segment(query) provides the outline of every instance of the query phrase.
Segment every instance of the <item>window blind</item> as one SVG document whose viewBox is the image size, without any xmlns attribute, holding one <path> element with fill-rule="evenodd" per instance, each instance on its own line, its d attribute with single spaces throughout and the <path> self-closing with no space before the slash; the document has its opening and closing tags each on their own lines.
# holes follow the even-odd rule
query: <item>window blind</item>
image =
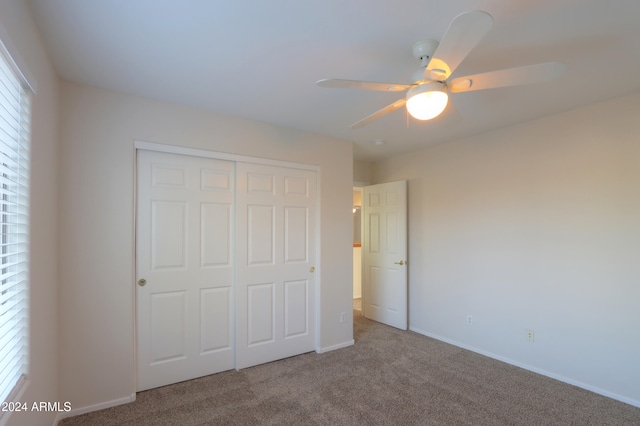
<svg viewBox="0 0 640 426">
<path fill-rule="evenodd" d="M 29 205 L 30 113 L 30 91 L 23 83 L 13 61 L 0 49 L 0 257 L 0 401 L 11 400 L 24 380 L 28 370 L 28 336 L 29 278 L 28 273 Z"/>
</svg>

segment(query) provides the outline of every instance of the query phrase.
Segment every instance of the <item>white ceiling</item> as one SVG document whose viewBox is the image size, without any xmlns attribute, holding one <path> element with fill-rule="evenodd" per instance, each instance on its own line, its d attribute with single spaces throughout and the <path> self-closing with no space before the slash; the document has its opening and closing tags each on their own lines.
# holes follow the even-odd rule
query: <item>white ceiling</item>
<svg viewBox="0 0 640 426">
<path fill-rule="evenodd" d="M 353 141 L 356 159 L 372 160 L 559 112 L 640 90 L 640 0 L 627 0 L 267 0 L 28 0 L 56 69 L 67 80 L 212 110 Z M 410 52 L 412 44 L 424 38 L 441 39 L 452 19 L 465 10 L 483 9 L 494 17 L 494 27 L 454 73 L 453 77 L 540 62 L 557 61 L 566 64 L 567 71 L 556 81 L 535 85 L 453 94 L 445 114 L 426 123 L 407 118 L 404 108 L 358 130 L 349 130 L 349 125 L 398 99 L 402 94 L 319 88 L 314 83 L 323 77 L 407 83 L 419 65 Z M 373 144 L 378 139 L 386 141 L 383 146 Z"/>
</svg>

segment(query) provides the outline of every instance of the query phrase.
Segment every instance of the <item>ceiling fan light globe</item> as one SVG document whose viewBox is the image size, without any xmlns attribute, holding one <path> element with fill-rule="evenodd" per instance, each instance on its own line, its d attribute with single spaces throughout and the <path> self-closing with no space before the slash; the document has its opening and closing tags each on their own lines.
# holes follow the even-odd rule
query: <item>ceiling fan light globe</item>
<svg viewBox="0 0 640 426">
<path fill-rule="evenodd" d="M 419 120 L 429 120 L 435 118 L 443 112 L 448 103 L 448 95 L 442 83 L 436 82 L 418 86 L 412 89 L 408 92 L 406 106 L 409 113 L 415 118 Z"/>
</svg>

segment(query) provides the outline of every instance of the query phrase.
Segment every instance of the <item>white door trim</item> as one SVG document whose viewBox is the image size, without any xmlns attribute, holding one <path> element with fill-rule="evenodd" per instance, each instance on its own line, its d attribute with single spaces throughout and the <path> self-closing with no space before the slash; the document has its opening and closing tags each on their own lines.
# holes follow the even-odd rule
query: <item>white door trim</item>
<svg viewBox="0 0 640 426">
<path fill-rule="evenodd" d="M 137 243 L 136 239 L 137 225 L 136 219 L 137 215 L 137 154 L 139 150 L 144 150 L 215 159 L 292 168 L 315 171 L 317 175 L 316 188 L 316 266 L 316 321 L 315 350 L 318 354 L 323 352 L 320 342 L 321 330 L 321 280 L 322 274 L 321 257 L 321 166 L 258 157 L 254 157 L 236 154 L 151 142 L 138 140 L 134 140 L 133 153 L 134 180 L 133 181 L 134 194 L 133 211 L 134 224 L 133 235 L 133 276 L 131 281 L 133 300 L 132 307 L 135 313 L 132 317 L 133 357 L 133 393 L 137 392 L 137 361 L 136 292 L 136 263 Z"/>
<path fill-rule="evenodd" d="M 278 160 L 240 155 L 214 151 L 169 145 L 152 142 L 148 142 L 135 140 L 134 145 L 135 149 L 140 149 L 161 152 L 222 160 L 268 165 L 309 170 L 320 171 L 320 167 L 316 165 L 312 165 Z"/>
</svg>

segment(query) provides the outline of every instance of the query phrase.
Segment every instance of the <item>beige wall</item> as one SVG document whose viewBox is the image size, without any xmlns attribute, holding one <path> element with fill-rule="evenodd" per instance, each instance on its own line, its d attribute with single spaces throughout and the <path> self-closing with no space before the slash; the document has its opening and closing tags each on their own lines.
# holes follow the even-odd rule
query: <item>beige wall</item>
<svg viewBox="0 0 640 426">
<path fill-rule="evenodd" d="M 353 161 L 353 181 L 358 183 L 362 183 L 366 184 L 371 183 L 372 175 L 372 165 L 370 162 L 360 161 Z"/>
<path fill-rule="evenodd" d="M 640 329 L 640 261 L 640 95 L 636 94 L 485 134 L 436 146 L 376 163 L 374 179 L 378 183 L 408 178 L 409 204 L 410 325 L 413 330 L 520 365 L 640 406 L 640 339 L 636 338 Z M 525 329 L 534 329 L 535 343 L 526 342 Z M 473 315 L 473 326 L 466 325 L 467 315 Z"/>
<path fill-rule="evenodd" d="M 134 140 L 151 142 L 316 165 L 320 166 L 321 236 L 320 299 L 321 303 L 320 346 L 325 349 L 351 344 L 353 338 L 352 322 L 339 323 L 340 312 L 351 312 L 352 264 L 343 260 L 351 258 L 352 147 L 348 142 L 247 120 L 65 82 L 62 92 L 61 129 L 61 202 L 65 209 L 61 215 L 61 287 L 60 292 L 61 394 L 77 407 L 91 407 L 110 402 L 120 402 L 134 394 Z"/>
<path fill-rule="evenodd" d="M 20 64 L 26 67 L 37 83 L 37 92 L 33 99 L 31 144 L 30 249 L 30 339 L 29 382 L 20 400 L 30 407 L 33 402 L 46 401 L 59 401 L 58 391 L 57 296 L 58 276 L 57 269 L 58 167 L 57 110 L 59 82 L 45 52 L 28 10 L 21 0 L 0 1 L 0 37 L 12 54 L 20 57 Z M 12 413 L 8 421 L 8 425 L 51 425 L 57 413 L 51 412 Z"/>
</svg>

